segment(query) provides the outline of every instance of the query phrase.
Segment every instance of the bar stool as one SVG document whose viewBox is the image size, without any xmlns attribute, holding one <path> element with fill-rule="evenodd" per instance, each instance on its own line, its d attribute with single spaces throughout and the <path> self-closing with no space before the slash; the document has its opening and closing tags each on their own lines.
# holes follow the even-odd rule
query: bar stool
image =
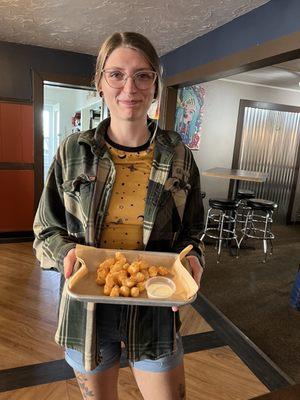
<svg viewBox="0 0 300 400">
<path fill-rule="evenodd" d="M 263 241 L 264 257 L 263 263 L 265 263 L 267 259 L 267 241 L 269 240 L 271 247 L 270 256 L 273 251 L 273 245 L 272 241 L 275 237 L 271 230 L 271 226 L 273 222 L 273 213 L 277 208 L 278 206 L 275 202 L 268 200 L 254 198 L 247 201 L 247 205 L 249 208 L 244 227 L 241 229 L 242 235 L 239 243 L 239 247 L 244 239 L 251 238 L 261 240 Z"/>
<path fill-rule="evenodd" d="M 247 214 L 249 210 L 249 208 L 247 205 L 247 200 L 254 198 L 255 198 L 255 192 L 251 190 L 243 189 L 239 189 L 236 195 L 236 199 L 237 199 L 239 203 L 237 213 L 237 222 L 240 223 L 244 224 L 245 223 Z"/>
<path fill-rule="evenodd" d="M 217 263 L 219 263 L 220 259 L 222 244 L 223 241 L 230 241 L 235 240 L 237 246 L 237 250 L 236 257 L 238 257 L 238 253 L 239 245 L 237 238 L 236 231 L 236 211 L 238 207 L 238 201 L 234 200 L 224 199 L 209 199 L 209 205 L 210 207 L 207 213 L 207 216 L 204 231 L 200 239 L 203 240 L 205 236 L 217 240 L 218 248 L 218 253 Z"/>
</svg>

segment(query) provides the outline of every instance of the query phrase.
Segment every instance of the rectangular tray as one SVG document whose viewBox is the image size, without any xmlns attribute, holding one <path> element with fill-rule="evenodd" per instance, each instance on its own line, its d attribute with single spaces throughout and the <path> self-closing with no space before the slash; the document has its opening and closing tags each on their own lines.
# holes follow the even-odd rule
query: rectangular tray
<svg viewBox="0 0 300 400">
<path fill-rule="evenodd" d="M 103 286 L 96 285 L 96 271 L 100 263 L 109 257 L 113 257 L 118 250 L 112 249 L 102 249 L 89 246 L 77 245 L 75 251 L 80 268 L 75 273 L 67 282 L 67 291 L 70 296 L 80 301 L 100 303 L 136 305 L 159 306 L 179 306 L 193 302 L 197 296 L 198 287 L 191 275 L 183 265 L 178 254 L 174 253 L 155 252 L 124 250 L 120 250 L 125 256 L 129 263 L 139 259 L 148 261 L 152 265 L 157 265 L 167 267 L 173 275 L 169 276 L 174 282 L 176 286 L 176 291 L 170 298 L 164 299 L 149 299 L 145 290 L 138 298 L 128 297 L 112 297 L 103 295 Z"/>
</svg>

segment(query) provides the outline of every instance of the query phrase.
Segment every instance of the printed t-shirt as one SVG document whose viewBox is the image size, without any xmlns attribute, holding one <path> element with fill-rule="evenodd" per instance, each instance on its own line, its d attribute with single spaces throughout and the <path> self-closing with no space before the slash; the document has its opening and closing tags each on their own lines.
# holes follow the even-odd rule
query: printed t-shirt
<svg viewBox="0 0 300 400">
<path fill-rule="evenodd" d="M 143 245 L 143 227 L 145 202 L 148 186 L 149 177 L 153 159 L 154 150 L 154 144 L 149 146 L 149 142 L 141 146 L 132 148 L 119 145 L 113 142 L 106 136 L 107 146 L 116 169 L 116 176 L 107 212 L 102 229 L 100 243 L 100 247 L 105 248 L 109 248 L 135 250 L 142 249 Z"/>
</svg>

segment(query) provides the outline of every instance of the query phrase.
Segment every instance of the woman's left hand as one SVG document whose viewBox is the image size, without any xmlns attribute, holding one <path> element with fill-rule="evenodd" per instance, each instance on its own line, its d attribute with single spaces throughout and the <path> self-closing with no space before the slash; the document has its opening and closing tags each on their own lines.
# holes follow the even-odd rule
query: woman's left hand
<svg viewBox="0 0 300 400">
<path fill-rule="evenodd" d="M 192 275 L 197 284 L 199 289 L 200 289 L 200 285 L 201 279 L 203 272 L 203 268 L 200 263 L 198 258 L 195 256 L 191 255 L 186 257 L 187 261 L 188 260 L 191 270 Z M 172 309 L 174 312 L 178 311 L 178 307 L 174 306 L 173 305 Z"/>
</svg>

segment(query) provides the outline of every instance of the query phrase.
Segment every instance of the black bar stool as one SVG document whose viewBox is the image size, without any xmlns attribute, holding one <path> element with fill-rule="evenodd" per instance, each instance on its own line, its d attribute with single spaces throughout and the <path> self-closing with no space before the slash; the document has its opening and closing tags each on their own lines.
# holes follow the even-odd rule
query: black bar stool
<svg viewBox="0 0 300 400">
<path fill-rule="evenodd" d="M 234 200 L 224 199 L 209 199 L 209 205 L 210 207 L 207 213 L 207 216 L 204 231 L 201 237 L 201 241 L 206 236 L 217 240 L 218 246 L 218 254 L 217 263 L 219 263 L 220 259 L 222 244 L 223 241 L 230 241 L 235 240 L 237 247 L 237 252 L 236 256 L 238 257 L 239 241 L 238 243 L 236 232 L 236 211 L 238 207 L 238 201 Z"/>
<path fill-rule="evenodd" d="M 237 222 L 244 224 L 245 223 L 247 214 L 249 210 L 249 208 L 247 205 L 247 201 L 250 199 L 255 198 L 255 192 L 251 190 L 243 189 L 239 189 L 237 193 L 236 198 L 237 199 L 239 203 L 237 213 Z"/>
<path fill-rule="evenodd" d="M 267 259 L 267 249 L 268 251 L 267 241 L 269 241 L 271 246 L 270 255 L 273 251 L 273 241 L 275 237 L 271 230 L 271 226 L 273 222 L 273 212 L 277 209 L 278 205 L 274 202 L 269 200 L 259 199 L 254 198 L 247 201 L 247 206 L 249 209 L 244 226 L 241 230 L 242 236 L 240 240 L 239 245 L 240 246 L 243 240 L 249 238 L 257 239 L 263 241 L 264 257 L 263 263 L 265 263 Z"/>
</svg>

